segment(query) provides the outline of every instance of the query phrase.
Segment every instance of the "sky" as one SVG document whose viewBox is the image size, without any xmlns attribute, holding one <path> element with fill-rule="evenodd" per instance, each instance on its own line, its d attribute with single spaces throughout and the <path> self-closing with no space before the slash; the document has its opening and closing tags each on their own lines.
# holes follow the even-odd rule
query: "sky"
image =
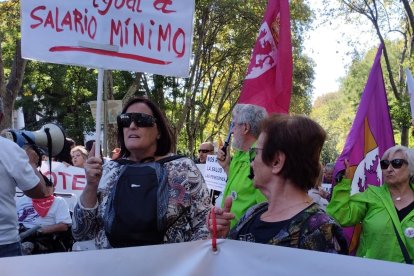
<svg viewBox="0 0 414 276">
<path fill-rule="evenodd" d="M 351 62 L 351 55 L 346 54 L 353 51 L 352 47 L 347 44 L 351 41 L 356 42 L 356 46 L 359 53 L 368 51 L 372 47 L 376 47 L 379 43 L 379 39 L 374 35 L 367 34 L 372 29 L 372 25 L 369 21 L 365 24 L 356 26 L 351 24 L 343 24 L 342 20 L 334 20 L 330 23 L 322 23 L 320 17 L 316 15 L 315 26 L 313 30 L 309 31 L 305 40 L 305 53 L 313 59 L 316 64 L 313 96 L 313 101 L 319 96 L 331 92 L 336 92 L 339 88 L 339 80 L 346 75 L 346 71 Z M 318 3 L 318 0 L 313 3 Z"/>
</svg>

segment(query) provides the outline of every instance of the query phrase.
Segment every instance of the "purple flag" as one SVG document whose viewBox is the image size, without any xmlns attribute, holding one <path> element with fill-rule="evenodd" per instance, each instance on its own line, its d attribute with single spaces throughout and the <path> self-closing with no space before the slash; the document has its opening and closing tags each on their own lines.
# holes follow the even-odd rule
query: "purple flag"
<svg viewBox="0 0 414 276">
<path fill-rule="evenodd" d="M 383 45 L 381 44 L 376 55 L 367 83 L 363 92 L 359 106 L 353 124 L 349 133 L 343 150 L 335 165 L 334 176 L 338 172 L 345 169 L 344 160 L 348 160 L 350 169 L 353 174 L 352 181 L 351 195 L 365 190 L 368 184 L 378 186 L 382 184 L 382 172 L 380 166 L 380 160 L 384 152 L 389 148 L 395 145 L 386 94 L 382 71 L 380 63 Z M 359 235 L 357 229 L 347 229 L 346 232 L 350 245 L 350 252 L 355 251 L 358 245 Z"/>
</svg>

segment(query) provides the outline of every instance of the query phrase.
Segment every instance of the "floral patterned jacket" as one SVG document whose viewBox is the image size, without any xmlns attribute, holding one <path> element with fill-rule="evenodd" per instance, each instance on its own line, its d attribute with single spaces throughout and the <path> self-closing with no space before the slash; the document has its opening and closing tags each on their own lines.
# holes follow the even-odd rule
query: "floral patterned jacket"
<svg viewBox="0 0 414 276">
<path fill-rule="evenodd" d="M 163 164 L 167 171 L 169 196 L 168 207 L 166 217 L 168 229 L 164 237 L 164 243 L 170 243 L 190 241 L 208 238 L 208 230 L 205 224 L 207 214 L 211 207 L 209 194 L 204 180 L 199 170 L 191 159 L 183 157 Z M 114 161 L 110 161 L 103 166 L 103 175 L 100 181 L 98 191 L 98 200 L 97 205 L 93 208 L 85 208 L 78 202 L 74 209 L 72 231 L 76 241 L 95 239 L 95 244 L 98 249 L 107 248 L 112 248 L 106 236 L 104 228 L 105 212 L 108 196 L 112 186 L 116 184 L 123 166 Z"/>
<path fill-rule="evenodd" d="M 282 230 L 274 234 L 267 244 L 325 252 L 333 253 L 348 254 L 348 249 L 347 242 L 342 232 L 342 228 L 315 203 L 314 203 L 296 215 L 284 226 Z M 240 230 L 253 219 L 257 216 L 259 216 L 268 209 L 268 203 L 266 202 L 254 206 L 250 208 L 235 227 L 231 229 L 228 238 L 238 240 L 245 240 L 239 234 Z"/>
</svg>

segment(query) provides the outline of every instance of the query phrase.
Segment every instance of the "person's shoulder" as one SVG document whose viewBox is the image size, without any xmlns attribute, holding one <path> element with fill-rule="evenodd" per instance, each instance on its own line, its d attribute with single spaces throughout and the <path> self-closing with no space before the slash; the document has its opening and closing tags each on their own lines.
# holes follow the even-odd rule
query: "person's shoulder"
<svg viewBox="0 0 414 276">
<path fill-rule="evenodd" d="M 256 212 L 260 212 L 267 209 L 268 207 L 268 202 L 261 202 L 263 203 L 259 203 L 252 206 L 245 212 L 245 216 L 248 217 L 256 213 Z"/>
<path fill-rule="evenodd" d="M 388 190 L 387 186 L 384 182 L 384 184 L 380 186 L 368 184 L 365 190 L 362 192 L 357 193 L 352 196 L 357 197 L 361 200 L 365 200 L 369 201 L 373 200 L 375 201 L 377 197 L 381 197 L 385 194 L 389 193 Z"/>
<path fill-rule="evenodd" d="M 378 185 L 368 185 L 366 190 L 375 191 L 383 191 L 387 190 L 386 187 L 386 185 L 376 186 Z"/>
<path fill-rule="evenodd" d="M 19 146 L 13 141 L 10 141 L 12 140 L 0 136 L 0 144 L 2 148 L 2 152 L 4 150 L 24 150 Z"/>
<path fill-rule="evenodd" d="M 114 168 L 121 167 L 119 166 L 125 165 L 132 162 L 124 158 L 119 158 L 121 159 L 112 160 L 108 160 L 103 163 L 103 169 L 110 170 Z"/>
<path fill-rule="evenodd" d="M 156 159 L 157 161 L 165 164 L 166 163 L 191 163 L 195 164 L 193 160 L 186 156 L 177 154 L 176 154 L 171 153 L 164 156 L 160 157 Z"/>
<path fill-rule="evenodd" d="M 60 202 L 66 202 L 66 201 L 63 197 L 56 195 L 55 194 L 54 199 L 55 201 Z"/>
<path fill-rule="evenodd" d="M 61 208 L 66 210 L 66 208 L 69 212 L 69 205 L 67 201 L 63 197 L 59 196 L 55 196 L 54 199 L 54 204 L 56 204 L 58 208 Z"/>
<path fill-rule="evenodd" d="M 16 202 L 17 208 L 22 207 L 22 205 L 24 205 L 28 203 L 32 203 L 32 199 L 25 195 L 21 196 L 16 197 Z"/>
<path fill-rule="evenodd" d="M 323 225 L 330 224 L 337 224 L 337 223 L 331 216 L 327 214 L 319 204 L 315 203 L 314 203 L 309 207 L 305 210 L 305 212 L 309 218 L 306 219 L 306 223 L 310 228 L 310 230 L 319 228 Z"/>
</svg>

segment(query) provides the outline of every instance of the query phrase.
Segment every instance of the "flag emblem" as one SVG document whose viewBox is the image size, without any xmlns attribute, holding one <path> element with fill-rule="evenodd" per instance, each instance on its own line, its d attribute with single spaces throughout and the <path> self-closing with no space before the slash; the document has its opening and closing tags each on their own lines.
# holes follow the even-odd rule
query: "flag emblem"
<svg viewBox="0 0 414 276">
<path fill-rule="evenodd" d="M 280 12 L 272 24 L 271 23 L 272 28 L 269 28 L 267 21 L 263 22 L 259 31 L 259 35 L 257 39 L 257 45 L 254 49 L 247 73 L 246 79 L 252 79 L 258 77 L 272 68 L 276 66 L 277 58 L 277 51 L 278 41 L 280 26 Z"/>
</svg>

